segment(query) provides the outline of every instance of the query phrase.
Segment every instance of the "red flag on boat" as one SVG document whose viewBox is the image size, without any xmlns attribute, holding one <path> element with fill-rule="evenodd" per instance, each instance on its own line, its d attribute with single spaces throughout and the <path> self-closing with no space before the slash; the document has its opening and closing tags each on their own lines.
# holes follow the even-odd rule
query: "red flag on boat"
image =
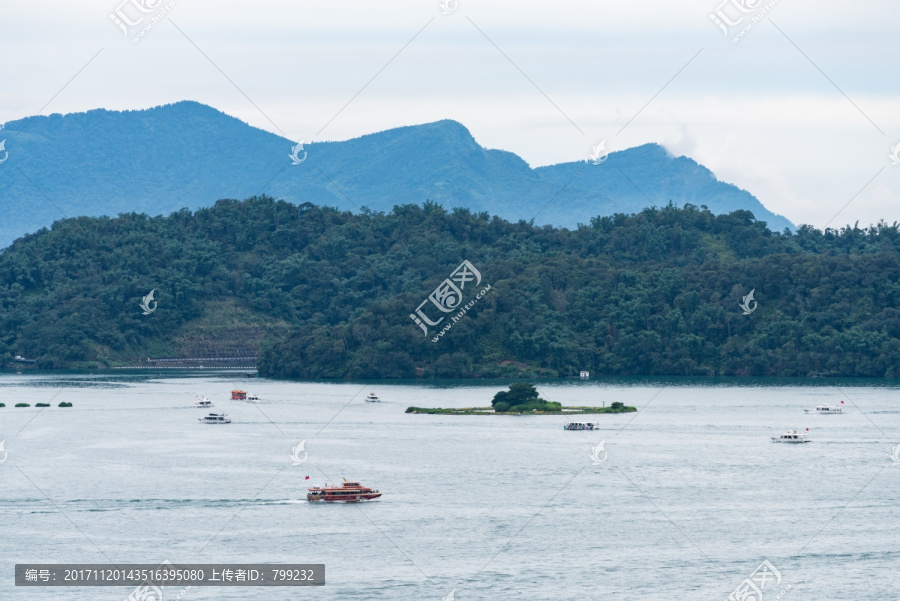
<svg viewBox="0 0 900 601">
<path fill-rule="evenodd" d="M 841 404 L 844 404 L 844 401 L 841 401 Z"/>
<path fill-rule="evenodd" d="M 807 433 L 809 430 L 808 426 L 806 429 Z"/>
<path fill-rule="evenodd" d="M 309 480 L 310 478 L 311 477 L 307 475 L 305 478 L 305 480 Z"/>
</svg>

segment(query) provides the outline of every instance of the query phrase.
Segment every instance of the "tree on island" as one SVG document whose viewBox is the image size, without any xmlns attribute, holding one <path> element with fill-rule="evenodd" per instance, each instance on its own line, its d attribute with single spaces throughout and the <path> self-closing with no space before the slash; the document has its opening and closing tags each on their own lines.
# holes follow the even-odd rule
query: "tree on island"
<svg viewBox="0 0 900 601">
<path fill-rule="evenodd" d="M 540 398 L 534 385 L 526 383 L 517 383 L 509 386 L 509 391 L 499 391 L 492 400 L 492 406 L 496 412 L 530 412 L 534 410 L 559 412 L 562 408 L 561 403 L 549 402 Z"/>
</svg>

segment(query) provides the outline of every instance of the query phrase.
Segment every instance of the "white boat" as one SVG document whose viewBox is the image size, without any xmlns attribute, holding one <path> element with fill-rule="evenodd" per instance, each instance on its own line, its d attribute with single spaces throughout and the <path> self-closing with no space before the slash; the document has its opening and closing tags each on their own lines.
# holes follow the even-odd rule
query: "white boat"
<svg viewBox="0 0 900 601">
<path fill-rule="evenodd" d="M 592 423 L 571 422 L 567 422 L 564 426 L 564 430 L 572 431 L 589 430 L 593 430 L 600 425 Z"/>
<path fill-rule="evenodd" d="M 227 414 L 220 414 L 210 413 L 209 415 L 202 418 L 198 418 L 202 423 L 213 424 L 224 424 L 231 423 L 231 417 Z"/>
<path fill-rule="evenodd" d="M 379 398 L 374 392 L 370 392 L 365 398 L 365 402 L 380 402 Z"/>
<path fill-rule="evenodd" d="M 805 443 L 810 442 L 807 433 L 801 433 L 796 430 L 789 430 L 782 435 L 775 437 L 771 437 L 773 442 L 796 443 Z"/>
<path fill-rule="evenodd" d="M 194 405 L 195 408 L 212 408 L 214 405 L 212 401 L 208 400 L 205 396 L 201 397 L 196 395 Z"/>
<path fill-rule="evenodd" d="M 818 406 L 814 409 L 805 409 L 805 413 L 828 414 L 838 414 L 842 413 L 842 405 L 836 405 L 832 406 L 824 404 Z"/>
<path fill-rule="evenodd" d="M 246 401 L 256 403 L 260 402 L 260 397 L 257 395 L 253 393 L 249 393 L 248 392 Z"/>
</svg>

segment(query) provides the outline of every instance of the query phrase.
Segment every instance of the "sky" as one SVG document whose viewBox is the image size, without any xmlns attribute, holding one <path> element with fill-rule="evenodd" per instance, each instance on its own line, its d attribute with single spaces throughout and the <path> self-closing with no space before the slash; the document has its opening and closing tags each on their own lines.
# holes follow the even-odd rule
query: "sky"
<svg viewBox="0 0 900 601">
<path fill-rule="evenodd" d="M 533 167 L 588 158 L 592 148 L 602 141 L 610 152 L 656 141 L 676 155 L 686 155 L 709 167 L 718 177 L 752 192 L 772 211 L 817 227 L 900 221 L 900 108 L 900 35 L 900 2 L 884 0 L 838 2 L 831 0 L 556 0 L 552 2 L 443 0 L 390 1 L 218 0 L 4 0 L 0 5 L 3 57 L 0 61 L 0 123 L 37 114 L 66 113 L 97 109 L 140 109 L 183 100 L 200 101 L 258 127 L 297 141 L 343 140 L 386 129 L 450 118 L 463 123 L 482 146 L 516 152 Z M 59 152 L 78 152 L 78 140 Z M 223 141 L 223 152 L 240 152 Z"/>
</svg>

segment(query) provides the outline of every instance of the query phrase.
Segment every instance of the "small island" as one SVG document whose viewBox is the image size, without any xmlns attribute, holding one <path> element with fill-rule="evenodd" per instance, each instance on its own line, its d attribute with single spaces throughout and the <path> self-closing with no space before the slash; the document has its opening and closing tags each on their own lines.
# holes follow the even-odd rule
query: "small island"
<svg viewBox="0 0 900 601">
<path fill-rule="evenodd" d="M 508 391 L 500 391 L 495 395 L 490 407 L 456 408 L 424 408 L 412 406 L 406 409 L 406 413 L 469 415 L 482 415 L 489 414 L 512 415 L 535 414 L 568 415 L 610 413 L 624 413 L 638 411 L 635 407 L 627 406 L 620 402 L 613 402 L 610 407 L 593 407 L 579 406 L 563 407 L 561 403 L 546 401 L 540 397 L 534 385 L 525 383 L 518 383 L 510 386 Z"/>
</svg>

